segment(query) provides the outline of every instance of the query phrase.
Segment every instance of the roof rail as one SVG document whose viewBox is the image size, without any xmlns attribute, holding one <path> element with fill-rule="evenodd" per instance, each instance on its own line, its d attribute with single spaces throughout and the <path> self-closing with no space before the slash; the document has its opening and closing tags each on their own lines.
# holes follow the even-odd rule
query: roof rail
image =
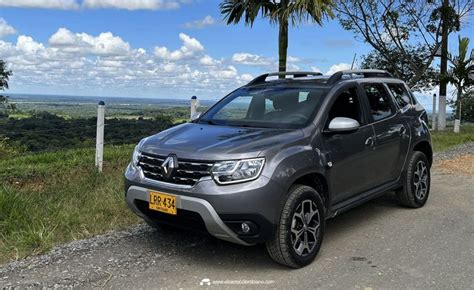
<svg viewBox="0 0 474 290">
<path fill-rule="evenodd" d="M 286 76 L 293 76 L 293 78 L 299 78 L 311 76 L 322 76 L 323 74 L 319 72 L 312 72 L 298 71 L 295 71 L 291 72 L 279 72 L 269 73 L 263 74 L 255 78 L 246 85 L 253 85 L 257 84 L 264 83 L 268 77 L 275 76 Z"/>
<path fill-rule="evenodd" d="M 358 70 L 347 70 L 339 71 L 335 73 L 328 79 L 327 83 L 329 84 L 333 84 L 343 79 L 344 76 L 347 76 L 349 78 L 353 78 L 353 75 L 363 75 L 364 78 L 378 77 L 382 77 L 391 78 L 393 77 L 390 73 L 384 70 L 368 69 L 360 69 Z"/>
</svg>

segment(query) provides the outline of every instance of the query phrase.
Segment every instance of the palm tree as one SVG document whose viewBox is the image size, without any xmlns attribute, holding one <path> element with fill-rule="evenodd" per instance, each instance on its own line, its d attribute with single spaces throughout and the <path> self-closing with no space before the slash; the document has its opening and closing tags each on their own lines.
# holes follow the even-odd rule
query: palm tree
<svg viewBox="0 0 474 290">
<path fill-rule="evenodd" d="M 462 38 L 459 36 L 459 42 L 458 55 L 452 58 L 450 55 L 449 59 L 452 64 L 450 69 L 447 75 L 447 81 L 451 83 L 455 86 L 457 95 L 457 106 L 456 110 L 458 114 L 458 119 L 460 123 L 461 117 L 462 98 L 464 94 L 468 93 L 474 83 L 469 77 L 469 73 L 474 70 L 474 63 L 468 55 L 469 39 L 468 37 Z"/>
<path fill-rule="evenodd" d="M 329 17 L 332 18 L 334 15 L 332 11 L 333 5 L 333 0 L 224 0 L 220 5 L 220 10 L 228 24 L 237 24 L 244 16 L 246 25 L 252 26 L 256 18 L 260 13 L 264 18 L 268 18 L 271 23 L 279 24 L 279 71 L 286 71 L 288 40 L 288 28 L 290 21 L 292 25 L 297 25 L 303 22 L 307 21 L 322 25 L 323 20 Z"/>
</svg>

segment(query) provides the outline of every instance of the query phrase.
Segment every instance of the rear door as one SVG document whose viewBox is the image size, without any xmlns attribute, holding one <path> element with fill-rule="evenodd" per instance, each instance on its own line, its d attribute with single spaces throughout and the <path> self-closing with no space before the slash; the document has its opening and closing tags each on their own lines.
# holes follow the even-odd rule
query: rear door
<svg viewBox="0 0 474 290">
<path fill-rule="evenodd" d="M 369 121 L 373 127 L 375 135 L 375 147 L 373 159 L 375 161 L 371 166 L 373 171 L 372 176 L 376 185 L 380 185 L 395 180 L 399 177 L 403 167 L 409 146 L 410 141 L 407 122 L 403 117 L 403 112 L 404 108 L 400 109 L 392 97 L 387 86 L 383 83 L 374 82 L 362 84 L 362 86 L 368 108 Z"/>
</svg>

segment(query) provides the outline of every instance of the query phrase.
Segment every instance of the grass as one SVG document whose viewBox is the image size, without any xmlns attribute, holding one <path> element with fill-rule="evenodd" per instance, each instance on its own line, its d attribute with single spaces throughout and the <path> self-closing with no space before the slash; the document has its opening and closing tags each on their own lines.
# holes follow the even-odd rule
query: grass
<svg viewBox="0 0 474 290">
<path fill-rule="evenodd" d="M 0 263 L 44 252 L 55 245 L 77 239 L 85 238 L 111 230 L 122 229 L 140 221 L 126 207 L 123 196 L 123 171 L 130 158 L 133 145 L 105 147 L 105 159 L 104 171 L 101 175 L 94 170 L 94 149 L 80 149 L 12 157 L 0 161 Z M 443 132 L 433 132 L 434 151 L 441 151 L 462 143 L 474 141 L 474 126 L 463 125 L 460 134 L 454 134 L 452 130 Z"/>
<path fill-rule="evenodd" d="M 31 114 L 22 112 L 18 112 L 16 113 L 10 113 L 8 117 L 10 118 L 19 119 L 23 119 L 31 117 Z"/>
<path fill-rule="evenodd" d="M 468 124 L 462 126 L 459 133 L 454 133 L 452 128 L 447 128 L 447 130 L 442 132 L 432 132 L 432 136 L 433 146 L 434 151 L 443 151 L 448 149 L 451 147 L 461 144 L 469 142 L 474 142 L 474 125 Z"/>
<path fill-rule="evenodd" d="M 2 183 L 0 187 L 0 263 L 34 254 L 38 254 L 48 250 L 55 245 L 72 240 L 85 238 L 111 230 L 124 228 L 139 221 L 127 208 L 124 201 L 122 176 L 125 166 L 129 161 L 133 146 L 106 147 L 104 158 L 105 162 L 104 173 L 100 174 L 94 170 L 94 149 L 81 149 L 17 157 L 4 160 L 0 160 L 0 179 Z"/>
</svg>

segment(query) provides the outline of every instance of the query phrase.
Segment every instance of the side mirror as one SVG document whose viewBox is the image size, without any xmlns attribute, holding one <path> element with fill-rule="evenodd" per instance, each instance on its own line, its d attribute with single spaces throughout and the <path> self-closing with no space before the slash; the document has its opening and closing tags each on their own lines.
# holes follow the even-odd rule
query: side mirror
<svg viewBox="0 0 474 290">
<path fill-rule="evenodd" d="M 332 119 L 330 123 L 329 122 L 328 130 L 331 132 L 344 132 L 357 130 L 360 126 L 359 122 L 357 120 L 349 118 L 343 117 L 337 117 L 333 119 Z"/>
<path fill-rule="evenodd" d="M 193 114 L 191 121 L 193 121 L 197 119 L 201 116 L 202 112 L 195 112 L 197 113 Z"/>
</svg>

